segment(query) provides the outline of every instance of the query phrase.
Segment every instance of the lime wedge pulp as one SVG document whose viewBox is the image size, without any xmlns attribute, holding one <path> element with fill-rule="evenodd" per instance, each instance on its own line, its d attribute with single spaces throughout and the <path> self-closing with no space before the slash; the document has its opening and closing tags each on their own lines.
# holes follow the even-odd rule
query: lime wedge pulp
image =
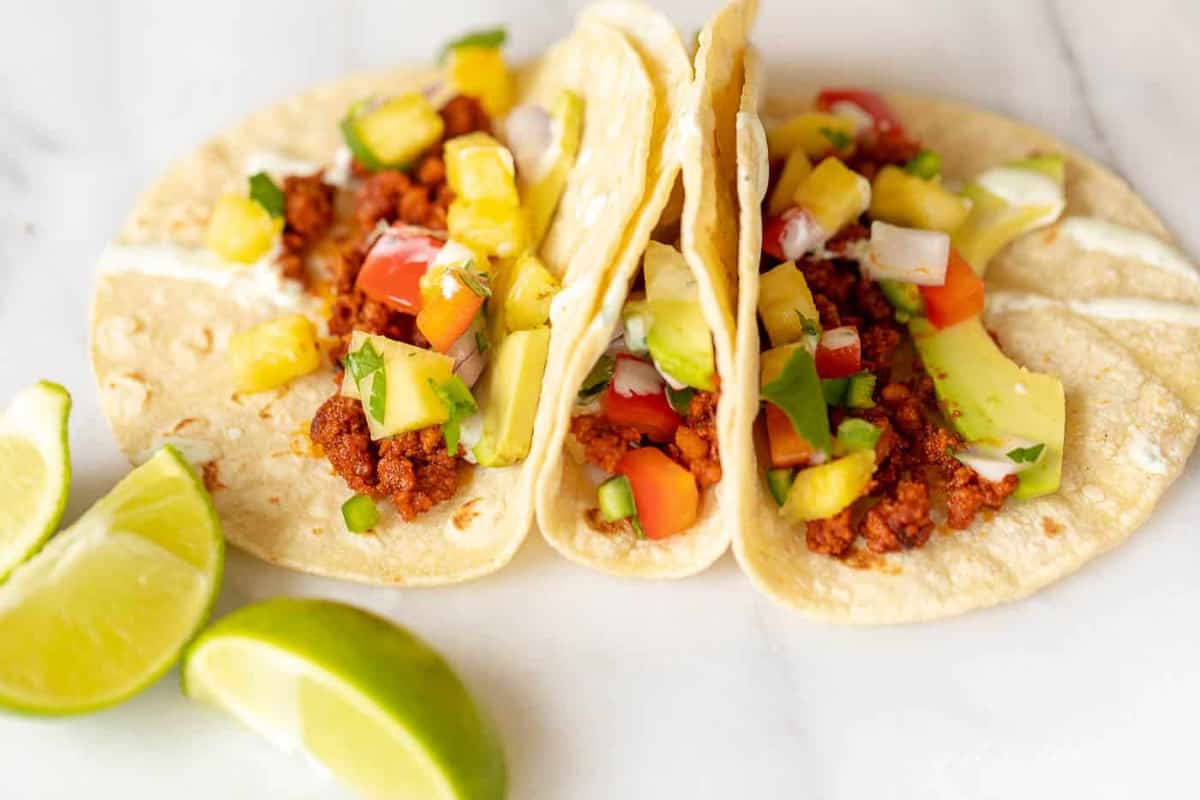
<svg viewBox="0 0 1200 800">
<path fill-rule="evenodd" d="M 153 683 L 172 664 L 208 614 L 219 585 L 224 552 L 221 528 L 209 496 L 190 467 L 173 448 L 167 447 L 132 472 L 78 520 L 17 569 L 0 589 L 0 706 L 38 714 L 66 714 L 92 710 L 119 702 Z"/>
<path fill-rule="evenodd" d="M 221 619 L 196 639 L 185 655 L 182 675 L 185 694 L 219 707 L 285 750 L 305 752 L 364 797 L 433 800 L 491 800 L 505 796 L 506 772 L 500 743 L 449 666 L 438 654 L 413 635 L 380 617 L 331 601 L 278 598 L 244 608 Z"/>
<path fill-rule="evenodd" d="M 0 584 L 18 564 L 31 555 L 55 530 L 66 505 L 70 483 L 70 464 L 67 437 L 67 423 L 71 402 L 69 394 L 59 385 L 42 381 L 18 394 L 0 416 Z"/>
</svg>

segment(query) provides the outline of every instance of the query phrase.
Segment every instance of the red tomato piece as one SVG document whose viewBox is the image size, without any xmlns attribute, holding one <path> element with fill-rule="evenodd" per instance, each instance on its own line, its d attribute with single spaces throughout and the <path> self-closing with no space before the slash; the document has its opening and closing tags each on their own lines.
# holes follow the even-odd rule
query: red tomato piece
<svg viewBox="0 0 1200 800">
<path fill-rule="evenodd" d="M 600 399 L 605 418 L 616 424 L 634 427 L 654 441 L 662 443 L 672 441 L 680 422 L 680 416 L 670 404 L 665 392 L 665 383 L 652 364 L 627 354 L 622 354 L 617 357 L 612 380 Z"/>
<path fill-rule="evenodd" d="M 762 248 L 765 253 L 781 260 L 793 260 L 798 258 L 821 242 L 822 237 L 811 214 L 803 208 L 794 206 L 787 209 L 780 214 L 766 219 L 764 224 Z"/>
<path fill-rule="evenodd" d="M 831 88 L 822 90 L 818 95 L 816 103 L 818 110 L 834 113 L 834 106 L 845 101 L 858 107 L 872 118 L 875 130 L 882 132 L 890 132 L 903 133 L 903 126 L 900 120 L 880 94 L 871 91 L 849 88 Z"/>
<path fill-rule="evenodd" d="M 429 235 L 402 228 L 391 228 L 382 234 L 369 251 L 356 280 L 356 287 L 369 297 L 402 312 L 415 315 L 421 310 L 422 302 L 419 281 L 444 244 L 441 240 Z"/>
<path fill-rule="evenodd" d="M 764 404 L 765 410 L 765 421 L 770 459 L 773 468 L 786 468 L 809 465 L 812 461 L 815 450 L 812 444 L 798 434 L 785 412 L 769 402 Z"/>
<path fill-rule="evenodd" d="M 944 328 L 981 314 L 984 308 L 985 290 L 983 280 L 955 250 L 951 248 L 944 285 L 938 286 L 918 286 L 924 300 L 926 316 L 936 328 Z"/>
<path fill-rule="evenodd" d="M 686 530 L 693 525 L 698 515 L 699 493 L 695 479 L 689 471 L 672 460 L 659 450 L 651 447 L 645 447 L 628 451 L 617 465 L 617 473 L 626 477 L 630 483 L 639 520 L 645 536 L 650 539 L 661 539 Z"/>
<path fill-rule="evenodd" d="M 836 378 L 849 377 L 861 370 L 861 342 L 857 329 L 851 325 L 826 330 L 822 335 L 815 354 L 815 364 L 818 375 L 822 378 Z"/>
</svg>

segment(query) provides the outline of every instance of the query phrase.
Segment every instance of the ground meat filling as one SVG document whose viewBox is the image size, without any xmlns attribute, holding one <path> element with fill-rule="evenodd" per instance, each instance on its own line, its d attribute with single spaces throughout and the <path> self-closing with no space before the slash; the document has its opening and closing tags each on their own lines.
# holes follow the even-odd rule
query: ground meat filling
<svg viewBox="0 0 1200 800">
<path fill-rule="evenodd" d="M 285 224 L 281 239 L 281 252 L 277 260 L 284 277 L 307 284 L 308 278 L 305 261 L 308 250 L 327 235 L 334 221 L 335 187 L 324 182 L 322 170 L 307 176 L 289 176 L 284 179 L 282 190 L 285 202 L 284 218 Z"/>
<path fill-rule="evenodd" d="M 965 444 L 946 424 L 939 410 L 933 383 L 913 353 L 906 351 L 907 329 L 895 321 L 893 310 L 875 282 L 861 276 L 856 261 L 841 257 L 869 234 L 864 224 L 851 223 L 826 245 L 833 259 L 802 258 L 796 264 L 805 276 L 824 329 L 852 324 L 859 330 L 863 368 L 876 375 L 875 408 L 858 410 L 830 409 L 830 422 L 835 427 L 849 415 L 874 423 L 882 431 L 876 446 L 876 468 L 864 500 L 833 517 L 806 523 L 806 544 L 811 551 L 837 557 L 849 555 L 860 535 L 871 552 L 886 553 L 924 546 L 932 534 L 935 498 L 944 498 L 947 527 L 955 529 L 967 528 L 981 509 L 999 509 L 1018 484 L 1015 474 L 997 482 L 988 482 L 951 455 Z M 859 148 L 849 165 L 869 177 L 882 165 L 903 163 L 919 153 L 919 145 L 884 135 Z"/>
<path fill-rule="evenodd" d="M 338 253 L 331 281 L 329 332 L 336 340 L 329 350 L 332 361 L 340 367 L 354 331 L 359 330 L 422 347 L 430 345 L 416 329 L 415 318 L 367 297 L 354 286 L 379 223 L 401 223 L 444 232 L 452 196 L 442 155 L 444 140 L 469 133 L 490 130 L 490 120 L 478 101 L 461 95 L 450 100 L 440 111 L 444 125 L 444 137 L 416 160 L 410 171 L 387 170 L 371 173 L 355 161 L 352 172 L 361 180 L 353 201 L 350 230 L 337 238 Z M 317 410 L 310 427 L 310 438 L 321 447 L 334 470 L 352 491 L 378 499 L 391 498 L 402 518 L 410 520 L 453 497 L 458 487 L 461 452 L 450 454 L 438 425 L 372 442 L 361 402 L 335 393 Z M 334 188 L 321 182 L 321 173 L 303 178 L 288 178 L 283 187 L 286 201 L 283 266 L 286 272 L 304 271 L 304 252 L 329 233 L 334 217 Z"/>
<path fill-rule="evenodd" d="M 310 435 L 313 442 L 321 446 L 334 469 L 344 479 L 351 490 L 377 499 L 390 498 L 403 518 L 409 520 L 452 497 L 457 489 L 458 459 L 447 452 L 440 428 L 432 427 L 406 433 L 377 442 L 371 440 L 361 405 L 356 399 L 335 395 L 322 404 L 311 422 Z"/>
<path fill-rule="evenodd" d="M 722 476 L 716 427 L 716 414 L 720 396 L 719 392 L 697 391 L 690 400 L 672 441 L 662 447 L 665 454 L 693 474 L 701 490 L 719 482 Z M 637 428 L 612 424 L 601 414 L 580 414 L 572 418 L 571 433 L 583 448 L 585 461 L 608 473 L 614 473 L 620 460 L 630 449 L 650 445 Z"/>
</svg>

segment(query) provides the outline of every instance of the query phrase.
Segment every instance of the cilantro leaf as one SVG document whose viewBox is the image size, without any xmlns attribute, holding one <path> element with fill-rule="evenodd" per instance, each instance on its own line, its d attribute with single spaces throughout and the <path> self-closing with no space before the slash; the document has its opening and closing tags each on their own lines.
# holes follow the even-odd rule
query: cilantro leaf
<svg viewBox="0 0 1200 800">
<path fill-rule="evenodd" d="M 1006 453 L 1007 457 L 1015 463 L 1022 463 L 1033 464 L 1040 458 L 1045 447 L 1045 443 L 1042 443 L 1023 448 L 1018 447 L 1011 450 Z"/>
<path fill-rule="evenodd" d="M 685 387 L 684 389 L 676 390 L 668 386 L 666 392 L 671 407 L 677 412 L 681 414 L 686 414 L 691 400 L 696 393 L 694 389 Z"/>
<path fill-rule="evenodd" d="M 383 357 L 375 348 L 371 340 L 367 339 L 358 350 L 347 354 L 344 362 L 348 370 L 355 380 L 360 382 L 369 375 L 376 371 L 383 369 L 384 365 Z"/>
<path fill-rule="evenodd" d="M 457 453 L 461 430 L 461 421 L 477 412 L 478 407 L 469 389 L 459 376 L 455 375 L 440 385 L 430 380 L 430 386 L 445 406 L 450 418 L 441 426 L 448 453 L 453 454 Z"/>
<path fill-rule="evenodd" d="M 488 351 L 490 344 L 486 335 L 481 331 L 475 331 L 474 336 L 474 340 L 478 351 L 481 356 Z"/>
<path fill-rule="evenodd" d="M 820 332 L 817 322 L 806 316 L 798 309 L 794 309 L 801 323 L 803 334 L 810 336 L 819 336 Z"/>
<path fill-rule="evenodd" d="M 831 144 L 837 150 L 842 150 L 848 147 L 853 141 L 850 135 L 842 131 L 836 130 L 826 127 L 822 127 L 819 131 Z"/>
<path fill-rule="evenodd" d="M 387 373 L 383 370 L 379 370 L 373 373 L 374 377 L 371 383 L 369 402 L 369 411 L 371 415 L 378 423 L 383 424 L 385 420 L 387 399 Z"/>
<path fill-rule="evenodd" d="M 761 389 L 761 398 L 783 411 L 790 421 L 796 433 L 812 445 L 816 449 L 828 454 L 831 450 L 832 442 L 827 411 L 821 381 L 816 371 L 814 357 L 804 348 L 796 348 L 780 374 Z"/>
<path fill-rule="evenodd" d="M 265 209 L 271 217 L 280 217 L 284 215 L 286 203 L 284 193 L 274 182 L 267 173 L 261 171 L 249 177 L 249 197 Z"/>
<path fill-rule="evenodd" d="M 499 48 L 507 41 L 507 30 L 503 27 L 495 27 L 468 32 L 444 45 L 438 57 L 438 64 L 443 63 L 452 50 L 465 47 Z"/>
<path fill-rule="evenodd" d="M 579 402 L 587 402 L 600 394 L 612 379 L 615 366 L 615 358 L 608 354 L 604 354 L 596 362 L 584 380 L 578 395 Z"/>
<path fill-rule="evenodd" d="M 489 285 L 485 276 L 475 272 L 471 268 L 474 262 L 472 261 L 467 263 L 464 267 L 453 270 L 454 273 L 464 285 L 473 293 L 477 296 L 486 298 L 491 297 L 492 293 Z"/>
</svg>

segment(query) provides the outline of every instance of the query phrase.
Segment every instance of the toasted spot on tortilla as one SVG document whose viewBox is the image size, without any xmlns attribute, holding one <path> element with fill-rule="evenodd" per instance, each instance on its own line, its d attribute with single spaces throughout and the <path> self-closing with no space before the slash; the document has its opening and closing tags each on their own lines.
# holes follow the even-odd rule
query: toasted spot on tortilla
<svg viewBox="0 0 1200 800">
<path fill-rule="evenodd" d="M 1042 518 L 1042 525 L 1043 531 L 1047 537 L 1055 537 L 1063 530 L 1063 526 L 1055 520 L 1047 516 Z"/>
<path fill-rule="evenodd" d="M 475 507 L 480 502 L 480 498 L 476 497 L 469 500 L 462 504 L 457 510 L 452 518 L 452 524 L 460 531 L 466 530 L 470 524 L 480 513 Z"/>
<path fill-rule="evenodd" d="M 889 561 L 885 556 L 870 551 L 853 548 L 841 561 L 853 569 L 875 571 L 888 575 L 899 575 L 903 571 L 900 566 Z"/>
</svg>

